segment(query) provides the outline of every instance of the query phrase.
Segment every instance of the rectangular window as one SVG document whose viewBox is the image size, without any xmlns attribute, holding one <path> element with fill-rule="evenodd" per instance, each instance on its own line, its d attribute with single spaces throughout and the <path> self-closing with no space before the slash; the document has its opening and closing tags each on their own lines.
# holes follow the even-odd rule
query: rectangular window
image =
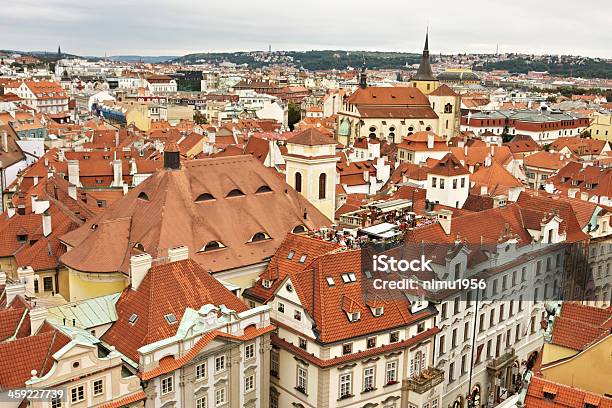
<svg viewBox="0 0 612 408">
<path fill-rule="evenodd" d="M 453 179 L 452 183 L 452 187 L 453 189 L 457 189 L 457 179 Z"/>
<path fill-rule="evenodd" d="M 510 348 L 511 342 L 511 329 L 508 329 L 506 333 L 506 348 Z"/>
<path fill-rule="evenodd" d="M 453 314 L 455 315 L 459 313 L 460 311 L 460 296 L 459 296 L 454 299 Z"/>
<path fill-rule="evenodd" d="M 77 403 L 83 401 L 85 398 L 84 390 L 84 386 L 80 385 L 71 389 L 71 402 L 73 403 Z"/>
<path fill-rule="evenodd" d="M 368 349 L 376 347 L 376 337 L 371 337 L 367 338 L 367 347 Z"/>
<path fill-rule="evenodd" d="M 523 267 L 521 270 L 521 282 L 525 282 L 526 280 L 526 267 Z"/>
<path fill-rule="evenodd" d="M 445 181 L 446 180 L 441 178 L 440 181 L 440 189 L 444 189 Z"/>
<path fill-rule="evenodd" d="M 173 378 L 174 377 L 170 376 L 161 379 L 161 391 L 162 395 L 167 394 L 171 392 L 173 392 Z"/>
<path fill-rule="evenodd" d="M 479 333 L 483 332 L 485 329 L 485 317 L 484 313 L 479 315 Z"/>
<path fill-rule="evenodd" d="M 457 330 L 455 327 L 452 331 L 452 335 L 451 348 L 455 348 L 457 344 Z"/>
<path fill-rule="evenodd" d="M 489 327 L 493 327 L 495 324 L 495 309 L 491 309 L 490 311 L 489 320 Z"/>
<path fill-rule="evenodd" d="M 365 392 L 370 391 L 374 389 L 375 379 L 375 367 L 369 367 L 364 369 L 363 374 L 364 383 L 363 384 L 363 391 Z"/>
<path fill-rule="evenodd" d="M 339 381 L 340 385 L 340 398 L 346 398 L 350 396 L 351 396 L 352 384 L 352 375 L 351 373 L 347 373 L 345 374 L 341 374 L 340 377 Z"/>
<path fill-rule="evenodd" d="M 434 177 L 432 179 L 432 187 L 435 187 L 433 188 L 437 187 L 437 179 L 438 178 Z"/>
<path fill-rule="evenodd" d="M 303 338 L 299 337 L 299 347 L 304 350 L 308 349 L 307 348 L 307 340 Z"/>
<path fill-rule="evenodd" d="M 399 331 L 395 331 L 391 333 L 390 334 L 390 343 L 394 343 L 399 341 Z"/>
<path fill-rule="evenodd" d="M 93 383 L 93 395 L 96 396 L 103 394 L 104 390 L 103 384 L 103 380 L 101 379 L 97 380 L 96 379 Z"/>
<path fill-rule="evenodd" d="M 463 177 L 461 179 L 461 188 L 464 188 L 465 186 L 465 179 L 467 178 Z"/>
<path fill-rule="evenodd" d="M 487 343 L 487 349 L 486 353 L 487 359 L 490 359 L 492 356 L 492 340 L 488 340 Z"/>
<path fill-rule="evenodd" d="M 391 361 L 393 362 L 388 362 L 386 365 L 386 374 L 385 378 L 386 380 L 386 384 L 393 384 L 397 382 L 397 361 Z"/>
<path fill-rule="evenodd" d="M 445 352 L 444 348 L 445 346 L 445 336 L 443 335 L 441 335 L 439 339 L 439 356 L 443 355 Z"/>
<path fill-rule="evenodd" d="M 304 393 L 308 392 L 307 391 L 307 371 L 305 368 L 297 366 L 297 383 L 296 388 L 300 391 Z"/>
<path fill-rule="evenodd" d="M 502 291 L 505 291 L 507 288 L 507 275 L 504 275 L 502 278 Z"/>
<path fill-rule="evenodd" d="M 284 313 L 284 304 L 279 302 L 277 306 L 277 308 L 278 312 L 283 313 Z"/>
<path fill-rule="evenodd" d="M 271 370 L 271 374 L 276 377 L 280 376 L 279 375 L 280 363 L 280 356 L 278 351 L 272 350 L 271 353 L 271 364 L 270 362 Z"/>
<path fill-rule="evenodd" d="M 297 310 L 294 313 L 294 319 L 298 321 L 301 321 L 301 312 Z"/>
<path fill-rule="evenodd" d="M 250 375 L 245 378 L 245 393 L 248 392 L 252 391 L 255 387 L 255 379 L 254 375 Z"/>
<path fill-rule="evenodd" d="M 499 310 L 499 322 L 502 322 L 504 319 L 504 304 L 501 304 Z"/>
<path fill-rule="evenodd" d="M 467 291 L 466 294 L 466 308 L 470 308 L 472 304 L 472 293 L 471 291 Z"/>
<path fill-rule="evenodd" d="M 469 339 L 470 337 L 470 322 L 468 321 L 469 322 L 465 322 L 464 326 L 464 330 L 463 339 L 465 341 Z"/>
<path fill-rule="evenodd" d="M 215 371 L 216 373 L 223 372 L 225 369 L 225 356 L 223 355 L 215 358 Z"/>
<path fill-rule="evenodd" d="M 51 402 L 50 404 L 51 408 L 62 408 L 62 401 L 61 397 L 51 398 Z"/>
<path fill-rule="evenodd" d="M 346 343 L 342 345 L 342 349 L 343 355 L 349 354 L 352 353 L 352 343 Z"/>
<path fill-rule="evenodd" d="M 252 343 L 245 346 L 245 360 L 248 360 L 254 358 L 255 354 L 254 352 L 255 348 L 255 344 Z"/>
<path fill-rule="evenodd" d="M 445 302 L 446 303 L 442 303 L 441 310 L 441 320 L 443 320 L 447 318 L 447 303 Z"/>
<path fill-rule="evenodd" d="M 196 366 L 195 375 L 195 379 L 198 380 L 202 379 L 207 377 L 207 366 L 206 362 L 199 364 Z"/>
<path fill-rule="evenodd" d="M 454 372 L 455 368 L 455 364 L 453 361 L 449 366 L 449 377 L 448 382 L 451 383 L 455 381 Z"/>
<path fill-rule="evenodd" d="M 197 399 L 196 400 L 196 408 L 207 408 L 207 398 L 208 397 L 204 396 Z"/>
<path fill-rule="evenodd" d="M 217 407 L 226 403 L 226 388 L 224 387 L 219 389 L 215 390 L 215 403 Z"/>
<path fill-rule="evenodd" d="M 515 342 L 519 342 L 521 337 L 521 331 L 520 333 L 521 328 L 520 323 L 518 323 L 515 330 Z"/>
<path fill-rule="evenodd" d="M 467 354 L 466 354 L 462 356 L 461 361 L 461 375 L 465 375 L 467 372 L 467 366 L 468 368 L 467 359 Z"/>
<path fill-rule="evenodd" d="M 517 281 L 517 272 L 515 269 L 512 273 L 512 286 L 515 286 L 517 282 L 516 279 Z"/>
</svg>

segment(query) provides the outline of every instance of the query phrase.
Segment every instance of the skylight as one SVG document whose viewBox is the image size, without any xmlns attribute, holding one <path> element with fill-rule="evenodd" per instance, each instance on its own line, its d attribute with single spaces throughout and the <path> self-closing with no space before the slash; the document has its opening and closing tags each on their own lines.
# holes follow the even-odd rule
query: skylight
<svg viewBox="0 0 612 408">
<path fill-rule="evenodd" d="M 335 281 L 334 281 L 333 277 L 326 277 L 327 284 L 330 286 L 334 286 L 335 285 Z"/>
<path fill-rule="evenodd" d="M 171 313 L 172 314 L 166 314 L 164 317 L 168 324 L 173 324 L 177 322 L 176 316 L 175 315 Z"/>
<path fill-rule="evenodd" d="M 138 315 L 134 313 L 135 314 L 132 314 L 128 320 L 130 324 L 134 325 L 138 319 Z"/>
<path fill-rule="evenodd" d="M 354 282 L 356 281 L 356 277 L 354 273 L 353 272 L 349 272 L 341 275 L 342 279 L 344 283 Z"/>
<path fill-rule="evenodd" d="M 290 250 L 287 256 L 288 261 L 289 260 L 293 259 L 294 255 L 295 255 L 295 251 L 294 250 Z"/>
<path fill-rule="evenodd" d="M 299 263 L 304 263 L 306 261 L 307 255 L 308 254 L 302 254 L 299 260 Z"/>
</svg>

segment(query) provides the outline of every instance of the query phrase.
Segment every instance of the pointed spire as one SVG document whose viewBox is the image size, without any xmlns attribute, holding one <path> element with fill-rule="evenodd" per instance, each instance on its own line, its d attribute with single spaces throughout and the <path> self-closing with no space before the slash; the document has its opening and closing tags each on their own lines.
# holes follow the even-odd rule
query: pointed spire
<svg viewBox="0 0 612 408">
<path fill-rule="evenodd" d="M 364 53 L 363 58 L 363 63 L 362 67 L 361 72 L 359 75 L 359 86 L 364 89 L 367 87 L 367 75 L 366 71 L 367 69 L 365 55 Z"/>
<path fill-rule="evenodd" d="M 430 63 L 429 51 L 428 46 L 428 26 L 427 28 L 424 49 L 422 55 L 419 67 L 416 74 L 412 78 L 413 80 L 430 81 L 435 81 Z"/>
</svg>

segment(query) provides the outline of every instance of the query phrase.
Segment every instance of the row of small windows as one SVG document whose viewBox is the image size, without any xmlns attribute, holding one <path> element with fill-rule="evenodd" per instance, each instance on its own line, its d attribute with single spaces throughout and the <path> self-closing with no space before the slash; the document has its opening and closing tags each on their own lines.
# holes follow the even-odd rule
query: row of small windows
<svg viewBox="0 0 612 408">
<path fill-rule="evenodd" d="M 212 194 L 208 193 L 202 193 L 196 198 L 195 202 L 201 202 L 213 200 L 216 198 Z M 239 189 L 232 189 L 225 197 L 236 197 L 246 195 Z M 255 192 L 255 194 L 265 193 L 274 191 L 267 185 L 261 185 Z M 143 191 L 139 193 L 138 198 L 146 201 L 150 201 L 147 193 Z"/>
<path fill-rule="evenodd" d="M 207 243 L 199 252 L 208 252 L 220 249 L 227 248 L 222 242 L 214 240 Z M 271 237 L 267 233 L 263 232 L 256 232 L 247 243 L 251 243 L 263 241 L 271 239 Z M 307 231 L 307 228 L 302 225 L 298 225 L 292 229 L 292 233 L 302 233 Z M 136 248 L 144 251 L 144 247 L 140 248 Z M 136 244 L 141 246 L 141 244 Z"/>
</svg>

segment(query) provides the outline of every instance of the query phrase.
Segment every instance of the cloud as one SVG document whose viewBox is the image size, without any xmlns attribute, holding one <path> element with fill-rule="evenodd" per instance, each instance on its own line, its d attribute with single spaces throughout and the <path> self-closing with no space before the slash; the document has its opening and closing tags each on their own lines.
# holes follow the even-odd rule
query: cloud
<svg viewBox="0 0 612 408">
<path fill-rule="evenodd" d="M 430 49 L 436 53 L 493 52 L 498 44 L 501 51 L 516 52 L 578 54 L 611 58 L 612 31 L 608 28 L 611 8 L 609 0 L 591 0 L 588 7 L 574 0 L 558 0 L 554 2 L 536 2 L 529 0 L 472 0 L 468 1 L 442 0 L 425 2 L 393 0 L 311 0 L 304 2 L 265 0 L 204 1 L 200 0 L 107 0 L 102 2 L 87 0 L 47 0 L 43 3 L 32 0 L 13 0 L 0 9 L 0 17 L 4 22 L 0 29 L 4 48 L 35 50 L 54 50 L 59 43 L 64 51 L 83 55 L 124 54 L 162 55 L 198 52 L 265 49 L 270 45 L 275 49 L 299 50 L 326 49 L 419 51 L 422 47 L 425 27 L 430 26 Z"/>
</svg>

